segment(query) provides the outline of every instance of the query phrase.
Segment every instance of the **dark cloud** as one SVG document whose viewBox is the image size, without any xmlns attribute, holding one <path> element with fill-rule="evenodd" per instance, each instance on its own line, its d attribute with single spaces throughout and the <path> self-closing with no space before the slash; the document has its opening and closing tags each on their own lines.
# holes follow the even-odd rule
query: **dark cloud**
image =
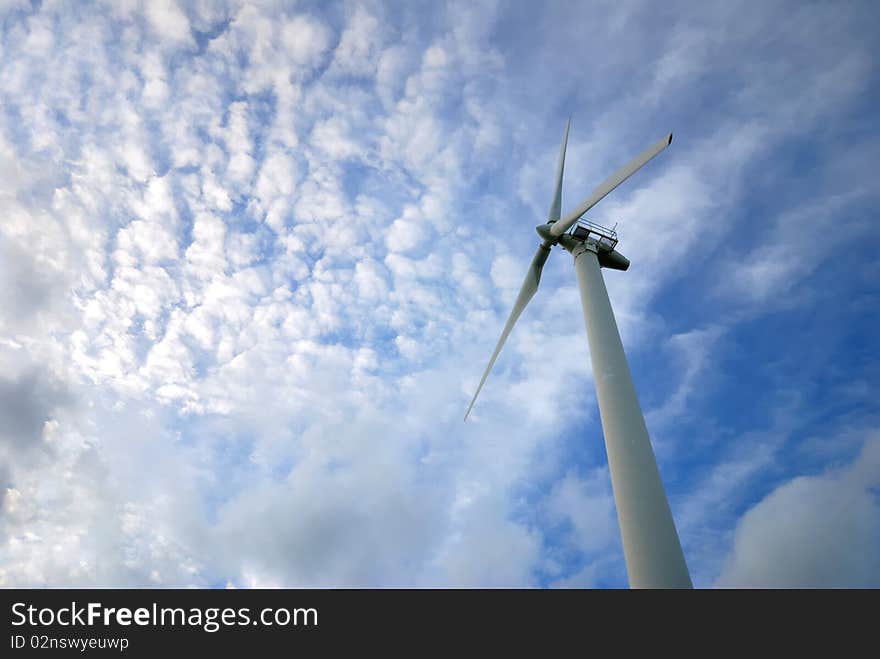
<svg viewBox="0 0 880 659">
<path fill-rule="evenodd" d="M 69 395 L 63 387 L 53 382 L 44 374 L 34 368 L 13 379 L 0 376 L 0 441 L 19 450 L 28 450 L 40 440 L 44 424 L 50 419 L 53 409 L 70 401 Z"/>
<path fill-rule="evenodd" d="M 46 269 L 40 267 L 29 253 L 14 243 L 0 239 L 0 315 L 0 327 L 8 326 L 20 330 L 28 327 L 36 316 L 43 310 L 50 306 L 56 295 L 58 283 Z"/>
<path fill-rule="evenodd" d="M 11 476 L 9 467 L 7 464 L 0 462 L 0 508 L 2 508 L 7 490 L 11 485 Z"/>
</svg>

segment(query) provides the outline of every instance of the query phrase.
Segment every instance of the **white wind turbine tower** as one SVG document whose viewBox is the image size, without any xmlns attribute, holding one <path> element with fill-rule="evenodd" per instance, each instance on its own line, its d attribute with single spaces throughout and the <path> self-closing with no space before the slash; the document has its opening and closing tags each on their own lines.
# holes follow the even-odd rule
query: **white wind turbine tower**
<svg viewBox="0 0 880 659">
<path fill-rule="evenodd" d="M 562 143 L 557 170 L 555 190 L 547 223 L 535 228 L 542 240 L 532 261 L 519 294 L 465 416 L 466 420 L 513 326 L 538 288 L 542 270 L 553 245 L 559 244 L 573 255 L 585 321 L 599 407 L 629 582 L 632 588 L 691 588 L 692 584 L 660 476 L 600 268 L 627 270 L 630 262 L 616 251 L 617 237 L 615 232 L 582 219 L 586 212 L 669 145 L 673 139 L 671 133 L 645 150 L 601 183 L 587 199 L 561 220 L 561 196 L 565 154 L 570 125 L 569 117 Z"/>
</svg>

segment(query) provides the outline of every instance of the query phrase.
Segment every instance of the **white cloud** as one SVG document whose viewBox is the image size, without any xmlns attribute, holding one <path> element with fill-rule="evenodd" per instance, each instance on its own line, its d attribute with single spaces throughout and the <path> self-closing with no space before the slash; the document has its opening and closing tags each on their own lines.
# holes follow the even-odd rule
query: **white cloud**
<svg viewBox="0 0 880 659">
<path fill-rule="evenodd" d="M 646 414 L 646 421 L 651 429 L 677 421 L 686 413 L 689 400 L 692 395 L 702 393 L 701 385 L 705 379 L 705 373 L 714 366 L 713 353 L 723 332 L 721 327 L 714 325 L 704 328 L 691 330 L 682 334 L 675 334 L 667 340 L 667 346 L 672 350 L 671 371 L 680 378 L 676 388 L 669 398 L 663 402 L 662 406 Z"/>
<path fill-rule="evenodd" d="M 877 499 L 877 489 L 880 484 L 880 436 L 874 433 L 865 441 L 861 452 L 849 466 L 814 476 L 800 476 L 781 485 L 745 514 L 737 526 L 733 547 L 716 585 L 726 587 L 796 588 L 801 587 L 878 587 L 880 583 L 880 506 Z"/>
<path fill-rule="evenodd" d="M 601 469 L 586 479 L 582 479 L 570 472 L 562 479 L 557 482 L 545 502 L 546 508 L 551 517 L 570 524 L 573 535 L 571 544 L 577 551 L 591 554 L 619 544 L 617 522 L 610 484 L 610 477 L 606 469 Z"/>
<path fill-rule="evenodd" d="M 409 252 L 417 248 L 424 243 L 426 239 L 430 237 L 430 227 L 422 218 L 420 211 L 415 206 L 409 205 L 404 210 L 403 214 L 391 224 L 387 232 L 385 242 L 390 252 Z"/>
<path fill-rule="evenodd" d="M 502 254 L 493 261 L 490 272 L 493 284 L 497 287 L 503 290 L 508 301 L 512 303 L 521 286 L 524 279 L 527 266 L 524 268 L 522 263 L 506 254 Z"/>
<path fill-rule="evenodd" d="M 309 16 L 296 16 L 286 22 L 281 29 L 281 40 L 292 62 L 297 66 L 308 71 L 318 65 L 329 46 L 330 39 L 329 30 L 319 21 Z"/>
<path fill-rule="evenodd" d="M 727 263 L 725 275 L 718 286 L 724 292 L 757 304 L 782 302 L 795 286 L 815 271 L 823 261 L 831 257 L 837 247 L 870 230 L 868 223 L 856 221 L 841 222 L 840 218 L 850 213 L 855 202 L 863 202 L 873 197 L 873 192 L 857 188 L 844 193 L 826 197 L 820 200 L 813 199 L 781 214 L 766 231 L 766 238 L 750 255 L 746 262 Z"/>
<path fill-rule="evenodd" d="M 362 6 L 357 6 L 346 27 L 334 52 L 331 70 L 342 75 L 369 76 L 375 74 L 377 58 L 384 41 L 379 21 Z"/>
<path fill-rule="evenodd" d="M 190 24 L 187 17 L 180 8 L 175 0 L 150 0 L 145 6 L 147 17 L 160 39 L 191 45 L 193 42 L 190 31 Z"/>
<path fill-rule="evenodd" d="M 357 157 L 362 155 L 362 147 L 348 136 L 349 130 L 346 122 L 338 117 L 333 117 L 316 123 L 311 136 L 311 144 L 321 151 L 333 160 L 344 160 Z"/>
</svg>

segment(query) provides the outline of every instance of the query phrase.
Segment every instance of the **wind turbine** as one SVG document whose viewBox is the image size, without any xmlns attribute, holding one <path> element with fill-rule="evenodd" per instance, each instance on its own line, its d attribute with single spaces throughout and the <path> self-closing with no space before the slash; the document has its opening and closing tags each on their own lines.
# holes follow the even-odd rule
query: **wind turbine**
<svg viewBox="0 0 880 659">
<path fill-rule="evenodd" d="M 566 148 L 571 121 L 569 117 L 563 139 L 557 168 L 555 189 L 547 222 L 535 228 L 542 240 L 533 258 L 516 301 L 465 415 L 466 420 L 513 326 L 538 289 L 542 270 L 553 246 L 559 244 L 572 254 L 577 275 L 617 513 L 630 586 L 634 588 L 691 588 L 692 584 L 668 503 L 600 268 L 626 271 L 631 263 L 616 250 L 617 232 L 583 220 L 582 216 L 607 195 L 667 147 L 673 141 L 671 133 L 649 147 L 602 182 L 584 202 L 561 220 L 561 196 Z"/>
</svg>

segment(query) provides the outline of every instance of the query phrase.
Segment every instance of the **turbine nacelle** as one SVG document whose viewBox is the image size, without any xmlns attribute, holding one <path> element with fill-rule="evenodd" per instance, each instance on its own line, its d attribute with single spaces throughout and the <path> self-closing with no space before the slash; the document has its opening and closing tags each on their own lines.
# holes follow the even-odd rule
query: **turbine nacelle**
<svg viewBox="0 0 880 659">
<path fill-rule="evenodd" d="M 627 271 L 631 262 L 614 248 L 617 242 L 616 235 L 613 231 L 592 223 L 586 223 L 589 227 L 579 224 L 574 232 L 557 237 L 551 233 L 552 222 L 536 226 L 536 232 L 544 241 L 543 245 L 547 247 L 560 244 L 566 249 L 570 251 L 580 243 L 584 243 L 591 247 L 596 253 L 601 267 L 614 270 Z"/>
</svg>

